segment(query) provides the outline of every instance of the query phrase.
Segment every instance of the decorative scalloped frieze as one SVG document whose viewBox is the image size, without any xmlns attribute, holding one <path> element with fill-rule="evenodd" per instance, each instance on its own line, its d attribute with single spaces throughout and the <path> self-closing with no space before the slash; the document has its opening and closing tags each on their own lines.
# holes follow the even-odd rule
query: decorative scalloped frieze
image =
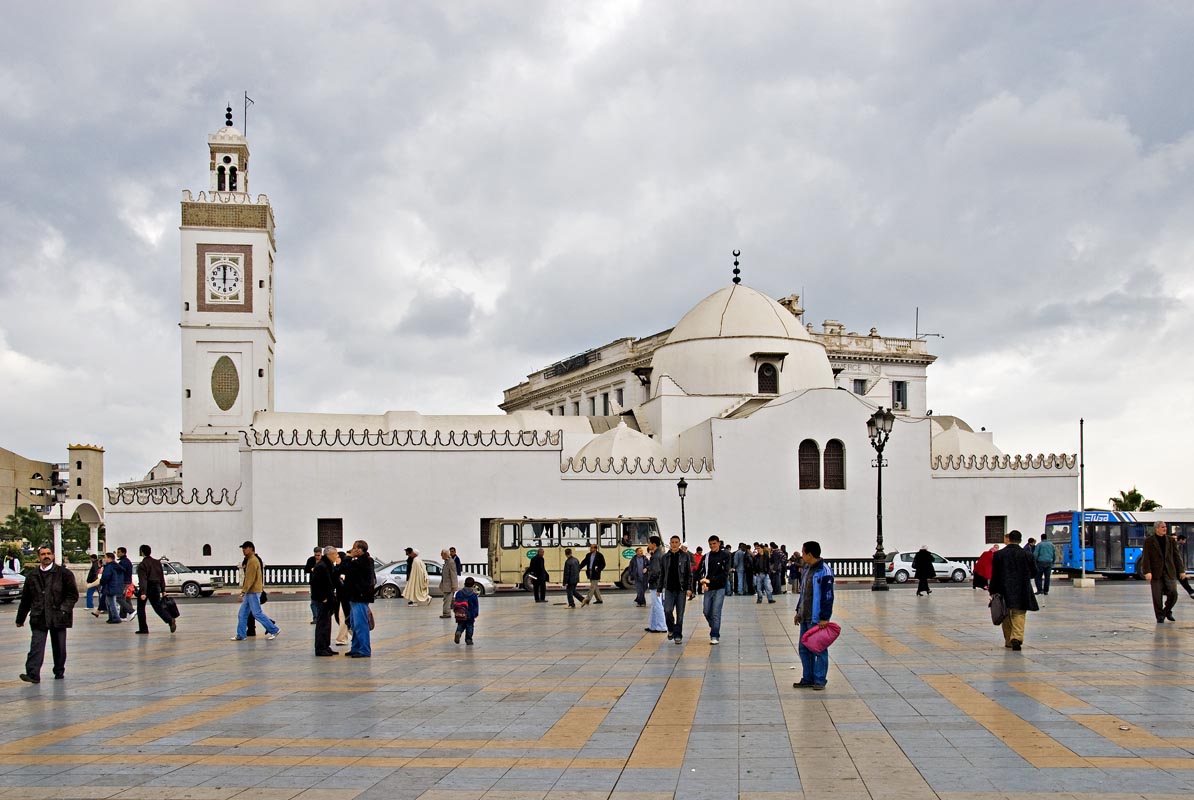
<svg viewBox="0 0 1194 800">
<path fill-rule="evenodd" d="M 241 432 L 247 447 L 323 448 L 338 447 L 375 447 L 408 448 L 441 447 L 510 449 L 508 448 L 559 448 L 561 439 L 561 431 L 438 431 L 413 430 L 399 431 L 356 431 L 352 428 L 345 432 L 338 429 L 331 433 L 325 430 L 300 432 L 297 428 L 288 433 L 280 428 L 276 431 L 251 429 Z"/>
<path fill-rule="evenodd" d="M 1028 470 L 1073 469 L 1077 463 L 1077 456 L 1068 454 L 1027 454 L 1014 456 L 1008 455 L 934 456 L 931 463 L 933 470 L 1014 470 L 1019 471 Z"/>
<path fill-rule="evenodd" d="M 561 464 L 561 473 L 592 474 L 616 474 L 620 475 L 649 474 L 659 475 L 664 474 L 688 473 L 699 474 L 713 472 L 713 466 L 703 456 L 698 463 L 693 457 L 685 461 L 681 458 L 656 460 L 650 457 L 645 463 L 639 456 L 632 460 L 627 457 L 619 459 L 612 457 L 591 459 L 582 456 L 579 460 L 571 457 Z"/>
<path fill-rule="evenodd" d="M 240 487 L 238 486 L 230 496 L 228 489 L 215 490 L 210 487 L 201 493 L 196 487 L 189 494 L 179 487 L 170 487 L 163 489 L 105 489 L 108 505 L 113 506 L 146 506 L 150 505 L 165 506 L 219 505 L 232 506 L 236 505 Z"/>
</svg>

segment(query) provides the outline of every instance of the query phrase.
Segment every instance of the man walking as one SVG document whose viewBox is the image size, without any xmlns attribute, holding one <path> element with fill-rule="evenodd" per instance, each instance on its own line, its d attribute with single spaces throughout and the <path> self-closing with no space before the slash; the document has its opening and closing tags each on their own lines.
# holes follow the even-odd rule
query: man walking
<svg viewBox="0 0 1194 800">
<path fill-rule="evenodd" d="M 280 631 L 279 627 L 262 612 L 260 601 L 261 594 L 264 590 L 264 578 L 261 559 L 257 556 L 253 542 L 244 541 L 241 548 L 245 558 L 242 570 L 241 594 L 237 628 L 233 641 L 243 641 L 247 636 L 247 628 L 250 615 L 266 629 L 266 639 L 271 640 L 275 639 Z"/>
<path fill-rule="evenodd" d="M 1034 577 L 1037 594 L 1049 595 L 1051 573 L 1056 557 L 1055 545 L 1048 540 L 1048 533 L 1043 533 L 1039 544 L 1035 548 L 1034 553 L 1036 572 Z"/>
<path fill-rule="evenodd" d="M 78 602 L 79 596 L 74 575 L 65 567 L 55 564 L 52 547 L 43 546 L 38 549 L 38 567 L 25 581 L 15 621 L 17 628 L 23 627 L 27 618 L 31 624 L 31 643 L 26 661 L 25 672 L 19 675 L 21 680 L 30 683 L 40 683 L 40 673 L 44 658 L 46 639 L 51 641 L 54 677 L 61 680 L 64 676 L 66 659 L 66 631 L 73 625 L 73 607 Z"/>
<path fill-rule="evenodd" d="M 639 608 L 646 605 L 645 593 L 647 585 L 647 576 L 648 560 L 642 547 L 637 547 L 635 555 L 630 562 L 630 571 L 636 592 L 635 603 Z"/>
<path fill-rule="evenodd" d="M 680 537 L 673 535 L 669 541 L 669 551 L 662 557 L 662 570 L 660 582 L 665 621 L 668 629 L 668 639 L 672 639 L 676 645 L 681 644 L 683 637 L 683 623 L 686 601 L 692 597 L 692 580 L 693 562 L 691 553 L 680 549 Z"/>
<path fill-rule="evenodd" d="M 703 561 L 704 574 L 700 582 L 704 591 L 703 612 L 710 629 L 710 645 L 719 644 L 721 616 L 724 599 L 727 590 L 732 561 L 731 555 L 723 547 L 718 535 L 712 535 L 708 538 L 709 550 Z"/>
<path fill-rule="evenodd" d="M 137 567 L 138 583 L 139 587 L 137 613 L 138 629 L 137 634 L 148 635 L 149 631 L 146 618 L 145 607 L 147 600 L 156 613 L 168 626 L 172 634 L 177 631 L 177 623 L 164 608 L 162 601 L 165 585 L 164 571 L 160 561 L 151 556 L 151 545 L 143 544 L 139 549 L 142 560 Z"/>
<path fill-rule="evenodd" d="M 356 540 L 349 552 L 350 560 L 348 565 L 344 570 L 345 583 L 343 589 L 350 601 L 351 615 L 352 641 L 350 650 L 345 656 L 355 658 L 371 658 L 370 606 L 373 602 L 375 578 L 374 562 L 368 551 L 368 543 L 363 540 Z M 417 560 L 419 568 L 423 566 L 421 560 Z"/>
<path fill-rule="evenodd" d="M 565 590 L 568 607 L 574 610 L 576 601 L 580 600 L 583 605 L 583 599 L 577 589 L 580 578 L 580 563 L 574 556 L 571 548 L 565 548 L 566 559 L 563 568 L 563 574 L 562 578 Z"/>
<path fill-rule="evenodd" d="M 1006 546 L 995 553 L 992 560 L 992 574 L 989 585 L 989 593 L 1003 596 L 1008 613 L 1002 623 L 1006 647 L 1016 651 L 1021 650 L 1024 639 L 1026 612 L 1040 610 L 1033 591 L 1032 579 L 1036 571 L 1035 561 L 1020 545 L 1022 534 L 1017 530 L 1012 530 L 1005 535 Z"/>
<path fill-rule="evenodd" d="M 831 620 L 834 597 L 834 577 L 828 563 L 821 558 L 821 545 L 815 541 L 808 541 L 803 544 L 801 557 L 803 566 L 795 619 L 798 624 L 801 638 L 798 650 L 802 665 L 802 679 L 793 684 L 794 688 L 806 688 L 823 691 L 827 682 L 828 662 L 828 648 L 816 654 L 803 644 L 804 634 L 815 626 L 823 627 Z"/>
<path fill-rule="evenodd" d="M 317 607 L 316 625 L 314 635 L 314 643 L 315 655 L 323 657 L 337 655 L 331 646 L 331 627 L 333 615 L 338 606 L 336 572 L 333 560 L 336 555 L 336 547 L 329 546 L 322 549 L 322 556 L 311 569 L 310 590 L 312 604 Z"/>
<path fill-rule="evenodd" d="M 591 543 L 590 550 L 580 564 L 590 582 L 590 590 L 582 602 L 582 606 L 588 605 L 592 601 L 599 605 L 603 603 L 599 587 L 601 574 L 606 565 L 604 555 L 599 552 L 597 543 Z"/>
<path fill-rule="evenodd" d="M 120 610 L 120 618 L 124 619 L 133 614 L 134 610 L 130 598 L 132 593 L 130 589 L 133 583 L 134 569 L 132 562 L 128 557 L 126 548 L 120 546 L 116 551 L 116 562 L 123 574 L 124 590 L 119 593 L 117 600 Z"/>
<path fill-rule="evenodd" d="M 119 597 L 123 597 L 125 590 L 123 572 L 112 553 L 106 553 L 103 567 L 100 578 L 101 600 L 103 606 L 108 613 L 107 624 L 118 624 L 122 622 L 119 609 Z M 99 612 L 94 612 L 98 617 Z"/>
<path fill-rule="evenodd" d="M 1177 579 L 1186 577 L 1184 561 L 1175 542 L 1167 537 L 1167 523 L 1158 521 L 1154 525 L 1155 535 L 1147 538 L 1145 542 L 1138 569 L 1150 583 L 1155 615 L 1158 623 L 1162 623 L 1166 620 L 1175 621 L 1172 611 L 1177 601 Z"/>
<path fill-rule="evenodd" d="M 441 549 L 442 570 L 441 575 L 442 610 L 441 619 L 453 619 L 452 604 L 456 593 L 461 587 L 456 563 L 447 549 Z"/>
<path fill-rule="evenodd" d="M 534 598 L 535 603 L 546 602 L 546 589 L 549 578 L 545 565 L 542 547 L 536 551 L 529 564 L 528 573 L 531 579 Z"/>
<path fill-rule="evenodd" d="M 741 596 L 746 594 L 746 564 L 747 558 L 744 548 L 744 544 L 740 543 L 732 555 L 732 565 L 734 580 L 734 593 Z"/>
</svg>

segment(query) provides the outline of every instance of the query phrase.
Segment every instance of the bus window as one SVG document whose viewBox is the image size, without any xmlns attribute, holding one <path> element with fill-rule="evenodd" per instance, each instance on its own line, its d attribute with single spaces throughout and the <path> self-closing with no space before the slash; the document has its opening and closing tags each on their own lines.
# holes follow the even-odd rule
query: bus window
<svg viewBox="0 0 1194 800">
<path fill-rule="evenodd" d="M 576 547 L 587 548 L 594 531 L 594 521 L 579 521 L 569 520 L 561 523 L 561 547 Z"/>
<path fill-rule="evenodd" d="M 518 527 L 517 523 L 501 523 L 501 547 L 508 549 L 512 549 L 518 547 L 517 535 Z"/>
<path fill-rule="evenodd" d="M 1124 526 L 1126 530 L 1127 547 L 1143 547 L 1148 534 L 1151 530 L 1151 524 L 1146 532 L 1146 526 L 1142 524 L 1128 524 Z"/>
<path fill-rule="evenodd" d="M 603 522 L 599 524 L 599 547 L 614 547 L 619 544 L 616 523 Z"/>
<path fill-rule="evenodd" d="M 556 538 L 556 524 L 552 522 L 524 522 L 522 526 L 521 547 L 526 548 L 544 548 L 557 546 L 558 542 Z"/>
<path fill-rule="evenodd" d="M 624 521 L 622 525 L 624 546 L 647 546 L 649 536 L 657 534 L 656 523 L 652 520 L 639 520 L 635 521 Z"/>
</svg>

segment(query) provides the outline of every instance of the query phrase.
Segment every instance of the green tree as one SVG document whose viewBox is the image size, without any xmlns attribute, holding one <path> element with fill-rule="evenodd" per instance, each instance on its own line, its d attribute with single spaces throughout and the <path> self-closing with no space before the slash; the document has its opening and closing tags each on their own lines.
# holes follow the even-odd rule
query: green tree
<svg viewBox="0 0 1194 800">
<path fill-rule="evenodd" d="M 26 507 L 18 507 L 5 521 L 3 527 L 2 538 L 19 540 L 26 539 L 36 546 L 52 540 L 52 525 L 38 513 Z"/>
<path fill-rule="evenodd" d="M 1163 507 L 1158 503 L 1150 499 L 1146 499 L 1135 486 L 1129 492 L 1121 491 L 1118 497 L 1113 496 L 1108 499 L 1115 511 L 1138 511 L 1147 512 Z"/>
<path fill-rule="evenodd" d="M 90 546 L 90 527 L 82 521 L 76 512 L 69 520 L 65 520 L 63 524 L 62 539 L 63 554 L 72 562 L 85 560 Z"/>
</svg>

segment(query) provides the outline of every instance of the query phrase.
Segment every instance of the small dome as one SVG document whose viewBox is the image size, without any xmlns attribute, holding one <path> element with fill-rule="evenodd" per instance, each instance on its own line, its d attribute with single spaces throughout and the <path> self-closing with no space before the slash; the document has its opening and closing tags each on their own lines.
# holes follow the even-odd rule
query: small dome
<svg viewBox="0 0 1194 800">
<path fill-rule="evenodd" d="M 247 141 L 243 134 L 236 128 L 232 126 L 222 126 L 214 133 L 208 136 L 210 145 L 219 143 L 228 144 L 245 144 Z"/>
<path fill-rule="evenodd" d="M 669 335 L 668 344 L 699 339 L 733 337 L 775 337 L 787 339 L 811 340 L 810 336 L 795 315 L 771 298 L 747 286 L 734 285 L 720 290 L 702 300 L 682 318 Z"/>
<path fill-rule="evenodd" d="M 646 435 L 627 427 L 623 419 L 617 426 L 599 435 L 580 449 L 575 458 L 576 463 L 582 458 L 587 459 L 590 464 L 607 461 L 611 458 L 619 465 L 624 457 L 631 464 L 638 458 L 644 465 L 650 459 L 655 459 L 657 463 L 664 459 L 663 448 L 655 441 Z"/>
</svg>

